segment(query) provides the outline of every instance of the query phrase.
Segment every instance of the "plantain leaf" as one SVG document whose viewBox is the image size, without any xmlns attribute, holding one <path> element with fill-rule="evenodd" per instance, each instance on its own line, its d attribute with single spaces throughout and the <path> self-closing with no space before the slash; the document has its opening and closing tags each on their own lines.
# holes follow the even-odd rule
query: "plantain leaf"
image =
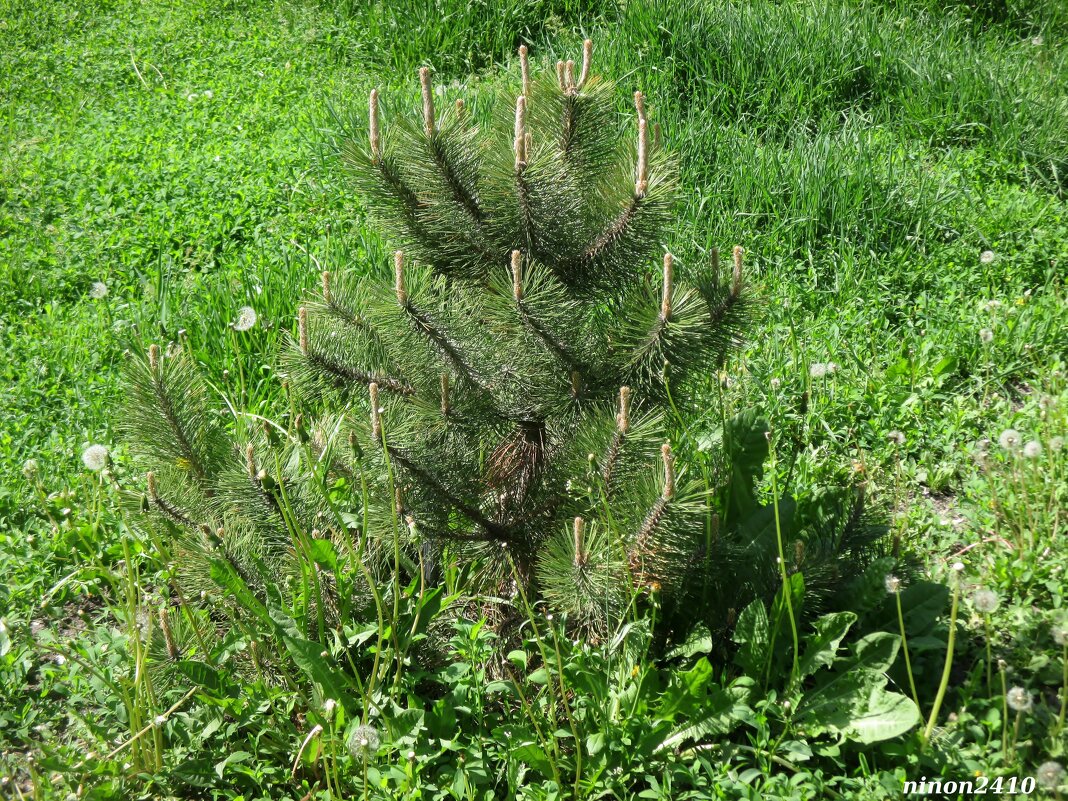
<svg viewBox="0 0 1068 801">
<path fill-rule="evenodd" d="M 211 578 L 222 588 L 229 591 L 241 606 L 265 623 L 274 626 L 267 608 L 255 595 L 230 563 L 223 559 L 215 558 L 211 560 L 210 573 Z"/>
<path fill-rule="evenodd" d="M 799 664 L 801 678 L 809 676 L 821 667 L 829 667 L 834 663 L 841 641 L 857 618 L 853 612 L 842 612 L 825 615 L 816 621 L 814 634 L 807 638 L 806 648 Z"/>
<path fill-rule="evenodd" d="M 744 677 L 735 681 L 731 686 L 712 693 L 707 702 L 708 713 L 696 721 L 675 729 L 654 750 L 659 751 L 679 746 L 688 741 L 701 739 L 714 736 L 722 736 L 730 732 L 742 723 L 751 718 L 752 712 L 748 704 L 752 692 L 753 682 Z"/>
<path fill-rule="evenodd" d="M 851 657 L 840 660 L 835 664 L 836 670 L 825 678 L 821 678 L 813 689 L 806 693 L 798 707 L 797 722 L 811 734 L 832 733 L 854 741 L 867 744 L 899 736 L 920 722 L 919 711 L 914 702 L 902 695 L 886 690 L 887 678 L 885 673 L 896 659 L 900 638 L 887 632 L 874 632 L 858 642 Z"/>
<path fill-rule="evenodd" d="M 183 660 L 174 664 L 174 668 L 194 683 L 216 695 L 225 695 L 227 684 L 223 679 L 219 671 L 215 668 L 203 662 L 191 660 Z"/>
<path fill-rule="evenodd" d="M 323 656 L 323 644 L 288 635 L 282 633 L 281 638 L 296 665 L 314 682 L 319 685 L 325 698 L 330 698 L 340 703 L 348 714 L 358 713 L 358 707 L 350 692 L 351 686 L 345 674 L 330 663 L 328 656 Z"/>
<path fill-rule="evenodd" d="M 767 661 L 770 644 L 770 628 L 766 610 L 763 601 L 756 599 L 742 611 L 732 636 L 733 641 L 741 646 L 735 656 L 735 661 L 747 675 L 756 678 L 762 674 Z"/>
</svg>

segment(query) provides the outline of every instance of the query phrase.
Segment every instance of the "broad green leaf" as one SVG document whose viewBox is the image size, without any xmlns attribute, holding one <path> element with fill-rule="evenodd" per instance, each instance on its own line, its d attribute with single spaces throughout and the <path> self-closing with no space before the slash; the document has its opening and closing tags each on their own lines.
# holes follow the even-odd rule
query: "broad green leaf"
<svg viewBox="0 0 1068 801">
<path fill-rule="evenodd" d="M 216 558 L 211 560 L 210 576 L 219 586 L 233 594 L 240 605 L 253 614 L 263 622 L 272 625 L 271 618 L 266 606 L 258 600 L 246 583 L 229 562 L 223 559 Z"/>
<path fill-rule="evenodd" d="M 283 634 L 282 639 L 294 662 L 310 679 L 321 687 L 324 697 L 333 699 L 343 706 L 348 714 L 357 712 L 357 706 L 350 693 L 349 681 L 343 672 L 331 664 L 328 657 L 323 656 L 323 646 L 319 643 Z"/>
<path fill-rule="evenodd" d="M 752 716 L 752 711 L 748 705 L 752 689 L 752 682 L 741 678 L 731 686 L 713 693 L 707 703 L 707 713 L 696 721 L 674 730 L 655 750 L 659 751 L 680 745 L 690 740 L 696 740 L 714 736 L 722 736 L 730 732 Z"/>
<path fill-rule="evenodd" d="M 395 744 L 406 744 L 416 742 L 424 726 L 425 713 L 423 709 L 412 708 L 399 711 L 394 714 L 390 722 L 391 736 Z"/>
<path fill-rule="evenodd" d="M 797 723 L 811 733 L 831 732 L 860 743 L 872 743 L 901 735 L 920 722 L 919 711 L 910 699 L 885 689 L 887 678 L 885 674 L 896 658 L 900 642 L 898 637 L 887 632 L 876 632 L 865 637 L 855 646 L 853 656 L 835 663 L 835 672 L 825 679 L 818 679 L 815 687 L 805 694 L 798 707 Z"/>
<path fill-rule="evenodd" d="M 252 754 L 245 751 L 236 751 L 231 753 L 224 759 L 215 765 L 215 771 L 221 780 L 223 778 L 226 767 L 231 764 L 240 763 L 248 760 L 252 758 Z"/>
<path fill-rule="evenodd" d="M 537 743 L 526 743 L 511 750 L 510 758 L 526 764 L 541 773 L 544 777 L 549 778 L 553 777 L 551 760 Z"/>
<path fill-rule="evenodd" d="M 814 633 L 806 638 L 806 647 L 799 664 L 801 678 L 809 676 L 821 667 L 830 667 L 835 660 L 840 643 L 857 618 L 853 612 L 840 612 L 826 615 L 817 620 Z"/>
<path fill-rule="evenodd" d="M 587 737 L 586 744 L 586 751 L 589 756 L 594 756 L 602 750 L 605 744 L 605 737 L 603 732 L 595 732 Z"/>
<path fill-rule="evenodd" d="M 666 656 L 668 659 L 689 657 L 698 654 L 706 654 L 711 652 L 713 645 L 712 637 L 708 627 L 702 624 L 697 624 L 690 633 L 686 641 L 669 651 Z"/>
<path fill-rule="evenodd" d="M 894 738 L 905 733 L 921 722 L 919 710 L 913 700 L 901 694 L 889 691 L 884 688 L 872 688 L 866 707 L 854 714 L 844 731 L 847 737 L 857 742 L 868 744 Z"/>
<path fill-rule="evenodd" d="M 546 669 L 543 667 L 537 669 L 528 676 L 528 680 L 532 683 L 542 685 L 547 684 L 549 679 L 549 675 Z"/>
<path fill-rule="evenodd" d="M 194 683 L 216 695 L 223 695 L 225 691 L 225 683 L 217 669 L 203 662 L 191 660 L 182 660 L 173 665 L 177 670 Z"/>
<path fill-rule="evenodd" d="M 724 427 L 722 438 L 731 472 L 725 494 L 727 517 L 724 524 L 731 525 L 731 521 L 748 515 L 758 506 L 755 489 L 763 475 L 763 466 L 769 451 L 766 433 L 769 429 L 766 419 L 757 415 L 755 410 L 748 410 L 727 421 Z"/>
<path fill-rule="evenodd" d="M 337 563 L 337 552 L 333 542 L 327 539 L 311 539 L 308 548 L 309 554 L 314 562 L 322 567 L 332 570 L 336 569 Z"/>
<path fill-rule="evenodd" d="M 767 661 L 770 642 L 770 629 L 766 610 L 762 601 L 757 598 L 741 612 L 731 639 L 741 646 L 735 656 L 735 661 L 747 675 L 756 678 L 762 674 Z"/>
</svg>

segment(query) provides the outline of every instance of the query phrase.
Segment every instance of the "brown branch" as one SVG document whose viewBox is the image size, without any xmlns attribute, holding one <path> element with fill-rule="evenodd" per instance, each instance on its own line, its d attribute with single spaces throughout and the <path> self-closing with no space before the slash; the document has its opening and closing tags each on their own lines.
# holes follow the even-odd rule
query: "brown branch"
<svg viewBox="0 0 1068 801">
<path fill-rule="evenodd" d="M 517 303 L 521 319 L 556 356 L 571 370 L 577 370 L 581 373 L 581 365 L 564 343 L 555 338 L 552 333 L 541 322 L 531 315 L 524 301 L 520 299 Z"/>
<path fill-rule="evenodd" d="M 449 491 L 431 472 L 414 462 L 404 450 L 391 446 L 387 446 L 390 458 L 396 461 L 399 465 L 422 483 L 444 502 L 484 529 L 492 539 L 506 539 L 508 531 L 507 527 L 488 518 L 478 509 L 459 498 Z"/>
<path fill-rule="evenodd" d="M 580 257 L 581 261 L 589 263 L 596 260 L 625 233 L 642 206 L 642 198 L 634 196 L 611 225 L 584 250 Z"/>
<path fill-rule="evenodd" d="M 337 385 L 342 386 L 345 382 L 366 385 L 376 383 L 382 388 L 403 396 L 410 396 L 415 394 L 415 389 L 408 383 L 399 379 L 371 374 L 365 371 L 349 367 L 320 353 L 309 352 L 306 356 L 307 361 L 315 367 L 329 374 L 334 378 Z"/>
</svg>

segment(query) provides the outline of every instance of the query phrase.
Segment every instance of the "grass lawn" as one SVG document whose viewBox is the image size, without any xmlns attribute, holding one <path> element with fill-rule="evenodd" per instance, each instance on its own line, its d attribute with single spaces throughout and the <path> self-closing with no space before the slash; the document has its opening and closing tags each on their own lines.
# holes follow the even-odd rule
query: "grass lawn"
<svg viewBox="0 0 1068 801">
<path fill-rule="evenodd" d="M 213 385 L 234 387 L 246 411 L 271 416 L 284 406 L 276 353 L 323 264 L 359 270 L 387 262 L 389 248 L 341 173 L 317 159 L 330 107 L 364 113 L 368 90 L 378 87 L 387 117 L 419 107 L 417 68 L 430 65 L 442 104 L 460 98 L 482 119 L 500 90 L 516 91 L 518 44 L 527 43 L 538 66 L 577 56 L 586 35 L 595 41 L 595 70 L 616 81 L 621 116 L 641 89 L 681 165 L 684 201 L 670 244 L 683 274 L 707 266 L 711 249 L 743 244 L 757 313 L 742 352 L 727 364 L 706 404 L 691 410 L 706 435 L 727 415 L 755 407 L 772 422 L 795 495 L 829 483 L 861 480 L 915 567 L 913 603 L 930 606 L 930 623 L 909 642 L 923 721 L 911 733 L 868 747 L 784 725 L 771 696 L 732 740 L 710 734 L 664 762 L 585 742 L 603 767 L 582 779 L 590 798 L 899 798 L 906 779 L 1035 776 L 1041 764 L 1068 762 L 1063 705 L 1068 459 L 1060 445 L 1068 427 L 1068 10 L 1054 0 L 775 3 L 454 0 L 385 2 L 80 0 L 46 3 L 0 0 L 0 477 L 0 797 L 326 798 L 331 785 L 311 769 L 290 773 L 307 731 L 307 698 L 290 683 L 222 672 L 220 700 L 187 699 L 143 740 L 158 742 L 150 765 L 117 748 L 140 730 L 129 700 L 132 624 L 115 611 L 167 590 L 167 564 L 130 542 L 118 487 L 140 482 L 117 430 L 124 350 L 180 336 Z M 480 725 L 435 744 L 397 745 L 372 768 L 387 797 L 491 798 L 516 784 L 532 799 L 553 774 L 532 755 L 504 785 L 501 734 Z M 864 630 L 899 632 L 892 596 L 856 606 Z M 933 740 L 920 742 L 941 682 L 950 631 L 957 649 Z M 109 448 L 113 481 L 86 469 L 81 456 L 94 443 Z M 483 644 L 476 629 L 456 660 L 477 665 Z M 1003 700 L 1012 686 L 1025 687 L 1029 703 L 1018 715 Z M 895 688 L 909 695 L 900 658 L 886 669 Z M 246 305 L 259 319 L 248 332 L 230 327 Z M 366 792 L 357 759 L 344 786 Z M 179 690 L 149 706 L 163 711 L 183 696 Z M 719 681 L 731 671 L 712 658 Z"/>
</svg>

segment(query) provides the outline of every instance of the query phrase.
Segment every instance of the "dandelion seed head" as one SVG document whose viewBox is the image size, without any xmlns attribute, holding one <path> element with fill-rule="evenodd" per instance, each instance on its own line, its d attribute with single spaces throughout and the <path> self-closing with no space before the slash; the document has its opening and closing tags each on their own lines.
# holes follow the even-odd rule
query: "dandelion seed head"
<svg viewBox="0 0 1068 801">
<path fill-rule="evenodd" d="M 904 445 L 906 438 L 903 432 L 896 430 L 892 430 L 887 435 L 887 439 L 891 442 L 899 446 Z"/>
<path fill-rule="evenodd" d="M 1052 626 L 1052 636 L 1055 643 L 1061 646 L 1068 646 L 1068 621 L 1063 621 Z"/>
<path fill-rule="evenodd" d="M 1024 457 L 1028 459 L 1037 459 L 1042 453 L 1042 445 L 1036 440 L 1031 440 L 1024 445 L 1022 451 Z"/>
<path fill-rule="evenodd" d="M 1058 436 L 1051 439 L 1049 443 L 1049 449 L 1053 452 L 1058 452 L 1062 450 L 1064 445 L 1064 441 L 1063 437 Z"/>
<path fill-rule="evenodd" d="M 103 299 L 108 295 L 109 291 L 107 284 L 102 281 L 96 281 L 91 286 L 89 293 L 89 298 L 96 300 Z"/>
<path fill-rule="evenodd" d="M 82 452 L 82 461 L 86 468 L 93 471 L 98 472 L 102 470 L 107 466 L 109 459 L 109 453 L 107 448 L 102 445 L 91 445 Z"/>
<path fill-rule="evenodd" d="M 884 585 L 888 594 L 896 594 L 900 592 L 902 586 L 902 582 L 900 578 L 889 573 L 884 580 Z"/>
<path fill-rule="evenodd" d="M 203 92 L 203 96 L 208 99 L 212 99 L 213 97 L 213 91 L 211 90 L 206 90 Z"/>
<path fill-rule="evenodd" d="M 980 262 L 983 264 L 988 264 L 992 263 L 995 259 L 995 253 L 991 250 L 984 250 L 980 255 Z"/>
<path fill-rule="evenodd" d="M 827 375 L 828 371 L 827 365 L 823 363 L 815 363 L 810 366 L 809 373 L 810 377 L 816 379 L 823 378 Z"/>
<path fill-rule="evenodd" d="M 347 739 L 346 746 L 350 754 L 355 757 L 366 757 L 376 755 L 381 743 L 379 734 L 374 727 L 367 725 L 361 725 L 352 730 Z"/>
<path fill-rule="evenodd" d="M 1031 38 L 1031 42 L 1032 46 L 1038 47 L 1043 45 L 1044 41 L 1044 37 L 1041 35 L 1037 35 Z"/>
<path fill-rule="evenodd" d="M 258 317 L 256 312 L 251 306 L 244 306 L 239 309 L 237 318 L 233 325 L 234 329 L 238 331 L 247 331 L 257 324 Z"/>
<path fill-rule="evenodd" d="M 983 588 L 975 591 L 971 598 L 972 605 L 976 610 L 982 614 L 990 614 L 998 608 L 999 604 L 999 598 L 997 594 L 991 590 Z"/>
<path fill-rule="evenodd" d="M 979 331 L 979 336 L 981 341 L 985 343 L 989 343 L 993 340 L 994 336 L 993 331 L 988 328 L 984 328 Z"/>
<path fill-rule="evenodd" d="M 1061 787 L 1065 781 L 1066 772 L 1063 766 L 1056 761 L 1050 760 L 1040 765 L 1036 770 L 1035 777 L 1038 784 L 1046 789 L 1055 790 Z"/>
<path fill-rule="evenodd" d="M 1033 701 L 1031 695 L 1025 688 L 1018 686 L 1013 686 L 1006 694 L 1006 702 L 1011 709 L 1018 712 L 1029 712 L 1033 705 Z"/>
<path fill-rule="evenodd" d="M 1009 428 L 1001 433 L 998 440 L 1001 447 L 1006 450 L 1014 450 L 1019 447 L 1021 440 L 1021 435 L 1015 429 Z"/>
<path fill-rule="evenodd" d="M 988 311 L 994 311 L 1002 306 L 1002 302 L 997 299 L 992 299 L 987 301 L 983 304 L 983 308 Z"/>
<path fill-rule="evenodd" d="M 771 379 L 770 384 L 773 389 L 777 389 L 780 387 L 781 381 L 779 378 L 776 377 Z"/>
</svg>

